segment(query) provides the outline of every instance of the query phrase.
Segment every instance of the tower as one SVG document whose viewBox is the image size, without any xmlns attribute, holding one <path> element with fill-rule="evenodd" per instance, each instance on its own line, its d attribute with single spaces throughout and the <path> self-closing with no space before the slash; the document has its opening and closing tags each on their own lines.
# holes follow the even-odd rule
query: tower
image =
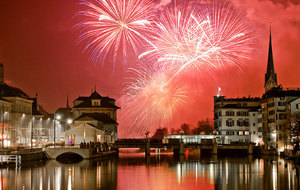
<svg viewBox="0 0 300 190">
<path fill-rule="evenodd" d="M 265 92 L 266 92 L 273 88 L 278 86 L 277 83 L 277 74 L 275 72 L 273 58 L 272 46 L 271 35 L 271 28 L 270 30 L 269 48 L 268 56 L 267 71 L 267 73 L 265 75 L 265 82 L 264 86 L 265 88 Z"/>
<path fill-rule="evenodd" d="M 4 83 L 4 67 L 2 63 L 0 63 L 0 84 L 3 83 Z"/>
</svg>

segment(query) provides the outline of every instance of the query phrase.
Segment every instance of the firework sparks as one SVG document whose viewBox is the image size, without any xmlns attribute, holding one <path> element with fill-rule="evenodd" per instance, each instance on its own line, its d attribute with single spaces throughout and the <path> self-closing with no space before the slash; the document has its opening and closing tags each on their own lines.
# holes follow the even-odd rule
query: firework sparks
<svg viewBox="0 0 300 190">
<path fill-rule="evenodd" d="M 151 65 L 146 65 L 142 64 L 140 69 L 131 69 L 134 75 L 127 84 L 127 88 L 124 89 L 125 94 L 123 97 L 125 101 L 123 107 L 124 110 L 126 110 L 126 120 L 132 121 L 129 131 L 130 135 L 134 133 L 139 135 L 144 134 L 147 130 L 152 132 L 157 128 L 161 126 L 165 126 L 171 123 L 173 114 L 175 113 L 177 109 L 187 98 L 185 89 L 179 85 L 178 81 L 173 80 L 167 73 L 160 68 Z"/>
<path fill-rule="evenodd" d="M 93 2 L 85 0 L 80 3 L 90 8 L 88 10 L 82 11 L 78 14 L 86 17 L 86 19 L 75 26 L 75 28 L 80 30 L 81 34 L 79 38 L 80 43 L 86 40 L 87 44 L 84 50 L 86 51 L 90 51 L 90 59 L 94 62 L 98 61 L 103 62 L 108 55 L 112 55 L 113 61 L 115 63 L 117 56 L 122 55 L 125 62 L 129 51 L 132 50 L 137 54 L 138 47 L 145 43 L 152 44 L 144 35 L 152 31 L 147 28 L 151 23 L 147 20 L 152 13 L 151 8 L 152 2 L 149 0 L 94 0 Z"/>
<path fill-rule="evenodd" d="M 232 64 L 238 67 L 242 58 L 249 58 L 249 54 L 252 48 L 254 36 L 251 27 L 247 24 L 244 13 L 236 8 L 233 4 L 226 1 L 223 3 L 218 1 L 201 3 L 194 1 L 187 3 L 177 3 L 174 1 L 171 5 L 167 6 L 164 11 L 159 14 L 156 20 L 157 40 L 154 48 L 150 46 L 149 50 L 139 55 L 140 59 L 144 57 L 149 56 L 155 59 L 169 69 L 174 70 L 175 75 L 183 71 L 187 71 L 196 69 L 200 71 L 204 69 L 217 68 L 221 68 L 226 64 Z"/>
</svg>

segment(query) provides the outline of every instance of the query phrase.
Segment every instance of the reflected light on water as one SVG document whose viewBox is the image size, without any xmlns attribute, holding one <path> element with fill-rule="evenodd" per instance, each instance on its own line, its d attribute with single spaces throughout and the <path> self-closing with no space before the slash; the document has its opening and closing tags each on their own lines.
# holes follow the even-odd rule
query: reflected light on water
<svg viewBox="0 0 300 190">
<path fill-rule="evenodd" d="M 176 158 L 171 155 L 163 155 L 159 156 L 155 155 L 145 158 L 144 154 L 129 157 L 129 155 L 103 160 L 93 161 L 87 160 L 74 164 L 62 164 L 54 160 L 52 160 L 44 164 L 32 166 L 25 166 L 18 169 L 14 168 L 2 169 L 0 175 L 0 190 L 31 189 L 46 189 L 51 190 L 68 189 L 118 189 L 123 190 L 132 189 L 145 190 L 176 189 L 180 190 L 187 189 L 205 189 L 212 190 L 225 189 L 229 190 L 240 189 L 299 189 L 299 168 L 294 166 L 292 162 L 280 159 L 271 162 L 267 159 L 229 158 L 216 158 L 218 159 L 196 157 L 194 156 Z"/>
<path fill-rule="evenodd" d="M 72 190 L 72 170 L 70 167 L 68 170 L 68 188 L 66 189 L 71 190 Z"/>
</svg>

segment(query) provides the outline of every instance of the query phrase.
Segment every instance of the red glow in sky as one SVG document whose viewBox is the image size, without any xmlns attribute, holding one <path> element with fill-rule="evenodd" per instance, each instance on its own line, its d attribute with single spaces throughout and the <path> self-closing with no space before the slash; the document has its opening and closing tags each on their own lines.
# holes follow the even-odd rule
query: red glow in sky
<svg viewBox="0 0 300 190">
<path fill-rule="evenodd" d="M 5 70 L 5 81 L 10 85 L 20 88 L 33 97 L 37 91 L 39 98 L 39 102 L 47 111 L 52 112 L 58 108 L 66 105 L 66 98 L 69 94 L 69 100 L 73 100 L 80 95 L 87 96 L 95 86 L 100 94 L 118 99 L 124 86 L 124 78 L 126 74 L 126 69 L 121 63 L 113 69 L 112 64 L 97 65 L 90 62 L 87 53 L 82 53 L 83 45 L 77 45 L 78 32 L 74 31 L 73 26 L 79 22 L 78 17 L 73 16 L 82 9 L 77 0 L 70 1 L 52 0 L 42 0 L 19 1 L 1 0 L 0 5 L 0 62 L 4 64 Z M 298 0 L 236 0 L 238 4 L 246 10 L 247 16 L 254 27 L 258 36 L 256 43 L 256 50 L 252 53 L 252 58 L 239 70 L 233 67 L 218 71 L 216 79 L 211 79 L 204 76 L 206 80 L 196 79 L 188 80 L 198 86 L 185 109 L 181 110 L 180 118 L 175 118 L 177 127 L 183 122 L 194 123 L 203 118 L 212 117 L 213 105 L 213 96 L 217 94 L 217 87 L 221 86 L 223 95 L 230 97 L 255 96 L 261 96 L 264 91 L 264 75 L 266 71 L 270 21 L 272 26 L 272 39 L 275 70 L 278 74 L 278 82 L 285 87 L 300 87 L 300 81 L 298 77 L 300 72 L 300 13 L 300 4 Z M 128 62 L 129 67 L 136 62 Z M 161 4 L 169 1 L 165 0 Z"/>
</svg>

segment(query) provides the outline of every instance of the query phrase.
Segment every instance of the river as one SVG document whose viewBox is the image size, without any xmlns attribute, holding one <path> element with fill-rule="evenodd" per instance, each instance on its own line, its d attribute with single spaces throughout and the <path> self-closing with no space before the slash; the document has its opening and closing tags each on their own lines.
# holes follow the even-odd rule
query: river
<svg viewBox="0 0 300 190">
<path fill-rule="evenodd" d="M 1 190 L 13 190 L 17 189 L 26 190 L 51 190 L 68 189 L 89 190 L 97 189 L 144 190 L 158 190 L 203 189 L 207 190 L 214 189 L 234 190 L 247 189 L 259 190 L 276 189 L 299 189 L 299 167 L 295 167 L 292 161 L 280 159 L 244 157 L 226 157 L 208 156 L 204 157 L 197 154 L 190 153 L 183 156 L 174 157 L 172 153 L 162 154 L 151 154 L 151 156 L 145 157 L 144 153 L 128 152 L 121 152 L 118 158 L 114 157 L 100 160 L 84 160 L 78 163 L 72 164 L 63 164 L 54 160 L 43 162 L 30 163 L 23 165 L 19 168 L 14 167 L 1 169 Z"/>
</svg>

